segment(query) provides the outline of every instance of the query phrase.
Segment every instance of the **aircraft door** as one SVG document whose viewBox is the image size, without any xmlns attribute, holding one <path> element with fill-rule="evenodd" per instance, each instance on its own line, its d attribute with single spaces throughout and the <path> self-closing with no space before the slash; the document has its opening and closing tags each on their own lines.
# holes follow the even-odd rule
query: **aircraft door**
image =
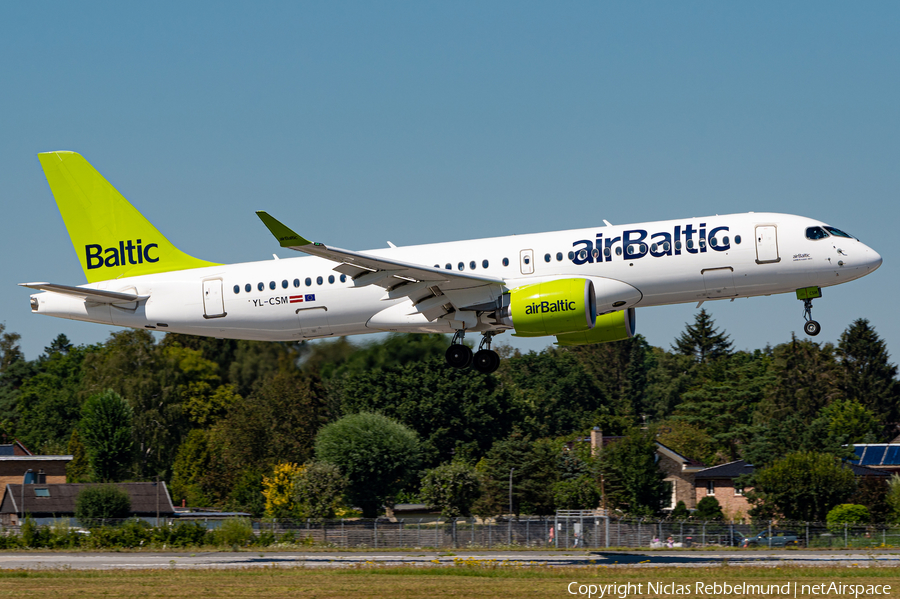
<svg viewBox="0 0 900 599">
<path fill-rule="evenodd" d="M 314 338 L 328 336 L 332 335 L 332 331 L 328 320 L 327 307 L 323 306 L 298 308 L 296 311 L 301 326 L 301 338 Z"/>
<path fill-rule="evenodd" d="M 736 292 L 732 267 L 721 267 L 719 268 L 703 269 L 701 273 L 703 277 L 707 297 L 711 299 L 737 296 Z"/>
<path fill-rule="evenodd" d="M 534 274 L 534 263 L 533 250 L 529 249 L 520 250 L 520 267 L 522 275 Z"/>
<path fill-rule="evenodd" d="M 772 225 L 756 226 L 756 242 L 757 258 L 756 262 L 759 264 L 766 263 L 774 263 L 780 261 L 777 242 L 777 231 L 776 226 Z"/>
<path fill-rule="evenodd" d="M 203 281 L 203 296 L 204 318 L 217 318 L 227 316 L 224 308 L 223 283 L 221 279 L 212 279 Z"/>
</svg>

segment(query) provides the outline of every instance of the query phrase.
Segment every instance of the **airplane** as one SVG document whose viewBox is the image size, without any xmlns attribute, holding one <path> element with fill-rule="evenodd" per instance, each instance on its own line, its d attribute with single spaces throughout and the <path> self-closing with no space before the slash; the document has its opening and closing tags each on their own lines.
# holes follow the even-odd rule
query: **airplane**
<svg viewBox="0 0 900 599">
<path fill-rule="evenodd" d="M 39 159 L 87 279 L 87 284 L 22 283 L 40 292 L 29 296 L 32 313 L 117 326 L 232 339 L 294 341 L 379 332 L 452 333 L 446 356 L 448 365 L 490 374 L 500 365 L 499 355 L 490 348 L 494 336 L 505 332 L 524 337 L 553 336 L 561 347 L 623 340 L 635 335 L 635 308 L 795 292 L 804 303 L 805 333 L 815 337 L 822 328 L 812 317 L 812 300 L 822 296 L 821 289 L 863 277 L 880 267 L 883 257 L 850 234 L 817 220 L 788 214 L 752 213 L 709 216 L 615 226 L 604 220 L 602 226 L 561 231 L 400 247 L 355 251 L 309 241 L 262 210 L 256 213 L 280 245 L 308 256 L 224 265 L 197 259 L 177 249 L 80 155 L 69 151 L 39 153 Z M 475 353 L 463 342 L 467 332 L 483 336 Z"/>
</svg>

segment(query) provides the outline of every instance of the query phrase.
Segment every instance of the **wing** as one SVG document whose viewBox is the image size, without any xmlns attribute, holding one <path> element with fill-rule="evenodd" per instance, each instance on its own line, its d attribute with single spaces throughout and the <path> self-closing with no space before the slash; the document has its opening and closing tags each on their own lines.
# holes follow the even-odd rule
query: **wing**
<svg viewBox="0 0 900 599">
<path fill-rule="evenodd" d="M 84 300 L 98 303 L 113 304 L 131 303 L 148 299 L 150 295 L 139 295 L 130 293 L 101 290 L 57 284 L 40 282 L 34 283 L 21 283 L 20 286 L 43 291 L 48 291 L 78 297 Z"/>
<path fill-rule="evenodd" d="M 318 243 L 313 243 L 299 235 L 264 211 L 257 211 L 258 216 L 283 247 L 299 251 L 335 262 L 334 270 L 350 277 L 356 287 L 376 285 L 384 288 L 387 292 L 384 299 L 396 299 L 407 297 L 413 302 L 415 311 L 421 313 L 430 321 L 454 311 L 494 310 L 506 288 L 503 280 L 490 277 L 451 271 L 369 255 L 365 253 L 331 247 Z"/>
</svg>

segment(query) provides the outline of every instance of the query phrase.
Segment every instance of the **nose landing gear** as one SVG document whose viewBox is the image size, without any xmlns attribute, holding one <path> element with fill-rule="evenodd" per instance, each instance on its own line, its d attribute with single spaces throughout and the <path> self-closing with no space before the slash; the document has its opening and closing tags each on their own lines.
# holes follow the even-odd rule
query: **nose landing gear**
<svg viewBox="0 0 900 599">
<path fill-rule="evenodd" d="M 471 349 L 463 343 L 465 331 L 461 330 L 456 332 L 450 345 L 445 354 L 448 365 L 461 369 L 467 368 L 471 366 L 477 371 L 484 374 L 488 374 L 497 370 L 501 361 L 499 355 L 490 348 L 492 338 L 495 333 L 491 332 L 484 333 L 478 350 L 474 355 Z"/>
<path fill-rule="evenodd" d="M 803 315 L 806 322 L 804 326 L 805 333 L 810 336 L 817 336 L 821 330 L 821 326 L 817 321 L 813 320 L 811 315 L 813 299 L 818 298 L 822 296 L 820 287 L 810 287 L 797 290 L 797 298 L 804 302 L 804 311 Z"/>
</svg>

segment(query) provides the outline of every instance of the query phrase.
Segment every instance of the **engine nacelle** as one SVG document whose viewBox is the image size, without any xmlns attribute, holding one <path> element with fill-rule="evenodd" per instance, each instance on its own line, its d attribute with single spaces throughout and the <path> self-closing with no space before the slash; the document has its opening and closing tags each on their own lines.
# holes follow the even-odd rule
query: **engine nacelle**
<svg viewBox="0 0 900 599">
<path fill-rule="evenodd" d="M 617 341 L 633 337 L 635 329 L 635 311 L 632 307 L 625 310 L 609 313 L 596 317 L 596 323 L 592 329 L 580 332 L 557 335 L 558 346 L 566 346 L 584 345 Z"/>
<path fill-rule="evenodd" d="M 515 329 L 515 336 L 530 337 L 556 335 L 589 331 L 594 327 L 596 316 L 596 303 L 593 283 L 587 279 L 558 279 L 512 289 L 508 294 L 508 305 L 502 309 L 500 322 Z"/>
</svg>

